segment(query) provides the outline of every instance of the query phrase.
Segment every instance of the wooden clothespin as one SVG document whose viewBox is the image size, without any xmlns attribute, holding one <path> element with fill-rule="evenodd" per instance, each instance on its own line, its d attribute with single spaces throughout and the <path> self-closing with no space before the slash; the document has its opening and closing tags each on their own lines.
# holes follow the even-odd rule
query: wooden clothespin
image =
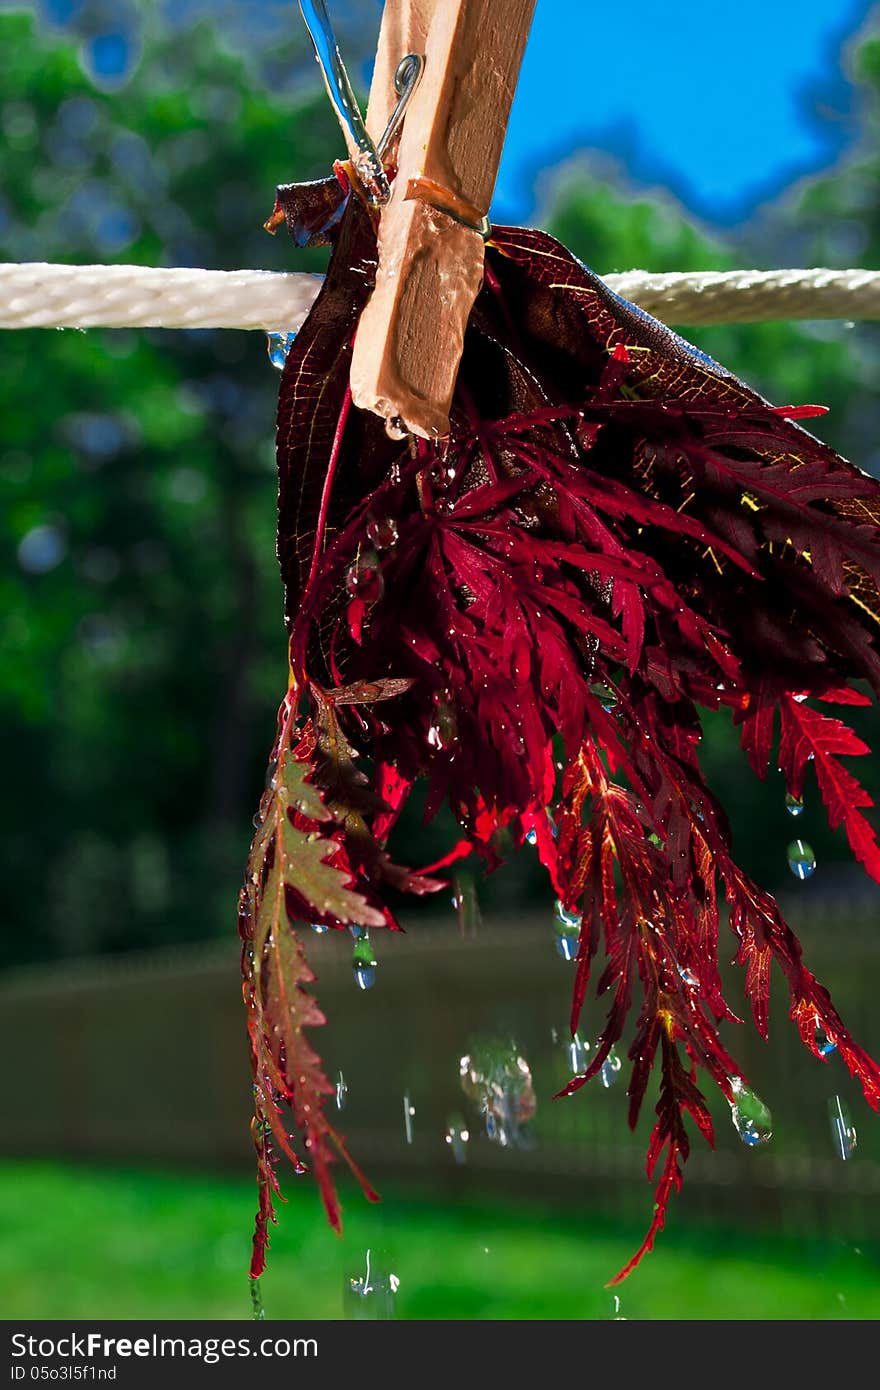
<svg viewBox="0 0 880 1390">
<path fill-rule="evenodd" d="M 383 132 L 396 100 L 393 77 L 397 65 L 408 52 L 425 54 L 422 78 L 408 105 L 396 157 L 396 172 L 389 202 L 382 208 L 379 226 L 379 261 L 375 289 L 362 315 L 355 340 L 351 372 L 353 402 L 393 422 L 390 428 L 436 439 L 449 431 L 449 413 L 467 321 L 482 280 L 487 216 L 535 0 L 386 0 L 366 124 L 374 140 Z"/>
</svg>

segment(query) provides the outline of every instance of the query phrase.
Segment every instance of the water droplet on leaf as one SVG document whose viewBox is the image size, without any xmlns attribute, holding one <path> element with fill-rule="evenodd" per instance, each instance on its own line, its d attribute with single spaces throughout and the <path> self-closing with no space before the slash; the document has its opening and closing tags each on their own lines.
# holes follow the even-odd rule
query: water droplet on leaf
<svg viewBox="0 0 880 1390">
<path fill-rule="evenodd" d="M 825 1031 L 821 1026 L 817 1026 L 815 1033 L 815 1041 L 817 1049 L 822 1057 L 827 1057 L 837 1049 L 837 1043 L 829 1038 Z"/>
<path fill-rule="evenodd" d="M 789 844 L 787 850 L 787 860 L 792 873 L 800 880 L 805 880 L 813 874 L 816 868 L 816 858 L 812 847 L 805 841 L 798 839 Z"/>
<path fill-rule="evenodd" d="M 390 549 L 397 543 L 399 536 L 397 523 L 393 517 L 387 517 L 371 518 L 367 525 L 366 530 L 368 538 L 378 551 Z"/>
<path fill-rule="evenodd" d="M 349 566 L 346 572 L 345 583 L 349 594 L 365 603 L 373 603 L 381 597 L 384 590 L 384 583 L 378 554 L 373 548 L 361 549 L 358 556 Z"/>
</svg>

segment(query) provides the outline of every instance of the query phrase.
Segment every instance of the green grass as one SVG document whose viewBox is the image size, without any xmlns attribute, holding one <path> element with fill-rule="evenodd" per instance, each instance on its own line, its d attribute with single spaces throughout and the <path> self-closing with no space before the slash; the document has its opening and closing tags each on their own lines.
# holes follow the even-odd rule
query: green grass
<svg viewBox="0 0 880 1390">
<path fill-rule="evenodd" d="M 4 1319 L 246 1318 L 250 1312 L 246 1269 L 255 1191 L 247 1181 L 144 1171 L 102 1170 L 45 1163 L 0 1163 L 0 1294 Z M 290 1202 L 282 1212 L 263 1286 L 267 1318 L 341 1318 L 343 1279 L 361 1272 L 366 1247 L 387 1249 L 400 1280 L 398 1316 L 419 1319 L 595 1319 L 611 1317 L 611 1298 L 602 1286 L 631 1253 L 639 1233 L 590 1218 L 518 1203 L 446 1204 L 399 1190 L 389 1193 L 380 1209 L 349 1197 L 343 1241 L 328 1231 L 312 1190 L 289 1181 Z M 730 1231 L 671 1229 L 641 1267 L 619 1290 L 622 1315 L 632 1319 L 876 1319 L 880 1313 L 880 1251 L 811 1241 L 776 1240 Z"/>
</svg>

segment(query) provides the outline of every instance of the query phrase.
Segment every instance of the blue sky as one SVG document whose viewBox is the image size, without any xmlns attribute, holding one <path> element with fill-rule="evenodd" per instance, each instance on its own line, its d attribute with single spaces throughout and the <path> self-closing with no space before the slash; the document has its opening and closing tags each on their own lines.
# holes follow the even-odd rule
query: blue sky
<svg viewBox="0 0 880 1390">
<path fill-rule="evenodd" d="M 492 210 L 498 221 L 525 219 L 534 209 L 540 174 L 583 150 L 610 154 L 635 184 L 665 187 L 706 221 L 732 225 L 797 177 L 831 166 L 855 141 L 854 90 L 844 70 L 843 47 L 873 9 L 870 0 L 631 0 L 616 4 L 591 0 L 538 0 Z M 199 15 L 212 17 L 239 51 L 253 53 L 302 25 L 295 0 L 29 0 L 45 20 L 80 33 L 90 51 L 89 66 L 110 76 L 124 73 L 138 46 L 132 39 L 144 14 L 158 12 L 162 24 L 186 23 Z M 381 0 L 327 0 L 354 72 L 364 81 L 381 11 Z M 0 0 L 2 9 L 22 0 Z M 361 47 L 352 53 L 353 31 Z"/>
<path fill-rule="evenodd" d="M 599 5 L 590 0 L 538 0 L 493 206 L 497 219 L 522 216 L 532 206 L 536 172 L 583 149 L 600 148 L 613 155 L 638 183 L 665 184 L 688 206 L 711 221 L 733 223 L 798 175 L 829 166 L 854 139 L 853 90 L 843 71 L 842 44 L 861 27 L 872 6 L 865 0 L 637 0 Z M 819 106 L 827 112 L 824 119 L 809 112 Z"/>
</svg>

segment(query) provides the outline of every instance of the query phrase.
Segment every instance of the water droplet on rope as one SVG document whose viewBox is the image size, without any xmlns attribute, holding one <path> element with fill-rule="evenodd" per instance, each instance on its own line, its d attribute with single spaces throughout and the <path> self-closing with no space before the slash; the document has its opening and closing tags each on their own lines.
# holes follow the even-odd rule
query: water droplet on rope
<svg viewBox="0 0 880 1390">
<path fill-rule="evenodd" d="M 296 336 L 294 332 L 269 332 L 267 336 L 267 350 L 270 361 L 279 371 L 283 369 L 287 357 Z"/>
<path fill-rule="evenodd" d="M 348 567 L 345 578 L 346 587 L 350 595 L 366 603 L 373 603 L 381 597 L 384 590 L 384 583 L 378 553 L 372 548 L 361 549 L 357 557 Z"/>
<path fill-rule="evenodd" d="M 793 796 L 790 792 L 785 794 L 785 807 L 790 816 L 797 818 L 802 815 L 804 811 L 804 803 L 802 798 Z"/>
<path fill-rule="evenodd" d="M 846 1104 L 838 1094 L 828 1101 L 828 1107 L 832 1138 L 836 1153 L 841 1160 L 846 1161 L 851 1157 L 857 1145 L 857 1134 L 852 1122 L 848 1108 Z"/>
<path fill-rule="evenodd" d="M 455 1162 L 460 1165 L 465 1164 L 467 1157 L 467 1146 L 470 1136 L 466 1123 L 460 1115 L 453 1115 L 448 1120 L 446 1129 L 445 1142 L 450 1146 Z"/>
<path fill-rule="evenodd" d="M 341 1111 L 345 1108 L 349 1089 L 341 1070 L 339 1070 L 337 1076 L 335 1091 L 335 1097 L 337 1109 Z"/>
<path fill-rule="evenodd" d="M 740 1078 L 736 1077 L 730 1079 L 733 1096 L 731 1103 L 731 1120 L 743 1143 L 750 1147 L 769 1141 L 772 1136 L 772 1117 L 769 1109 L 756 1093 L 744 1084 Z"/>
<path fill-rule="evenodd" d="M 412 1121 L 416 1113 L 415 1108 L 412 1104 L 409 1094 L 405 1093 L 403 1097 L 403 1106 L 405 1137 L 408 1145 L 411 1145 L 413 1141 L 413 1130 Z"/>
<path fill-rule="evenodd" d="M 805 841 L 798 839 L 789 844 L 787 850 L 787 860 L 792 873 L 801 881 L 805 880 L 813 874 L 816 868 L 816 858 L 812 847 Z"/>
<path fill-rule="evenodd" d="M 371 518 L 366 527 L 366 533 L 368 538 L 378 551 L 390 549 L 397 543 L 399 536 L 397 523 L 393 517 L 387 517 Z"/>
<path fill-rule="evenodd" d="M 365 1257 L 364 1273 L 349 1278 L 346 1282 L 344 1294 L 345 1313 L 348 1318 L 359 1320 L 391 1320 L 395 1318 L 395 1298 L 400 1282 L 399 1277 L 391 1271 L 387 1256 L 381 1251 L 367 1249 Z"/>
<path fill-rule="evenodd" d="M 622 1063 L 613 1046 L 612 1046 L 606 1059 L 603 1063 L 599 1073 L 602 1086 L 606 1089 L 610 1089 L 616 1082 L 622 1067 Z"/>
</svg>

